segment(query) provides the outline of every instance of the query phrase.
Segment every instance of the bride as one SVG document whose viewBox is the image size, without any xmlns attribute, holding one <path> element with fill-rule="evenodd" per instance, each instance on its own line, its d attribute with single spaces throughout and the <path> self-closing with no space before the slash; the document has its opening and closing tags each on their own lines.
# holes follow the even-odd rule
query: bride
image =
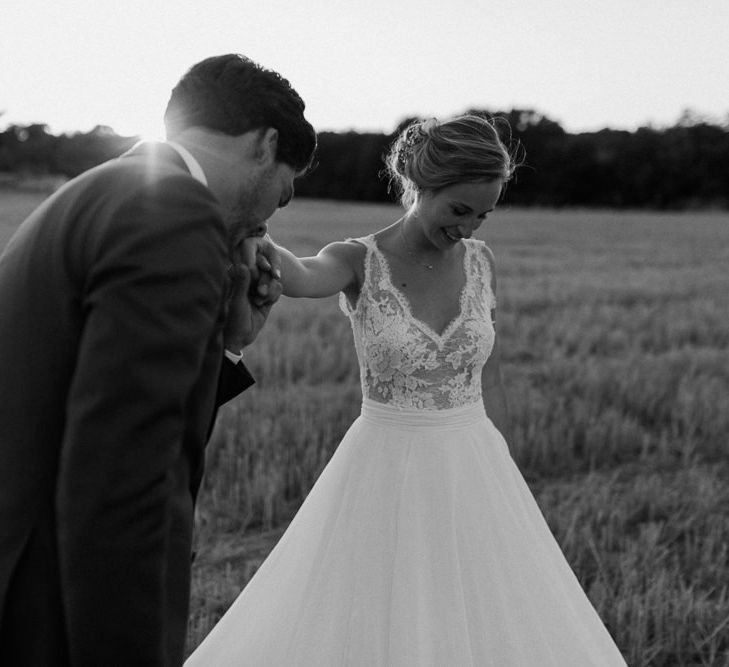
<svg viewBox="0 0 729 667">
<path fill-rule="evenodd" d="M 494 324 L 496 310 L 494 257 L 485 243 L 470 238 L 494 208 L 516 165 L 490 120 L 468 114 L 443 121 L 433 119 L 412 124 L 401 133 L 387 157 L 388 172 L 399 187 L 406 212 L 399 220 L 370 236 L 327 245 L 317 256 L 299 259 L 281 248 L 284 294 L 296 297 L 322 297 L 341 292 L 340 305 L 351 321 L 360 368 L 363 399 L 362 409 L 283 537 L 232 606 L 188 660 L 187 666 L 249 665 L 259 667 L 323 666 L 574 667 L 626 665 L 624 660 L 570 568 L 508 451 L 506 410 Z"/>
</svg>

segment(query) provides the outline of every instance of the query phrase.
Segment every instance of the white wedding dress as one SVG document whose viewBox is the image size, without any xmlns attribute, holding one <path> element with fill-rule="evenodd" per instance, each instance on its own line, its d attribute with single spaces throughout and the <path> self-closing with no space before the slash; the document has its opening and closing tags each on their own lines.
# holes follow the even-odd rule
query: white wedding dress
<svg viewBox="0 0 729 667">
<path fill-rule="evenodd" d="M 481 241 L 467 240 L 464 261 L 466 281 L 461 297 L 461 312 L 440 335 L 413 316 L 405 296 L 393 285 L 386 259 L 371 236 L 358 240 L 366 246 L 365 280 L 355 309 L 342 296 L 341 305 L 351 320 L 360 367 L 363 398 L 362 414 L 354 422 L 282 538 L 232 606 L 188 660 L 186 667 L 250 666 L 255 667 L 406 667 L 576 667 L 625 665 L 618 649 L 573 574 L 499 433 L 485 413 L 481 396 L 481 370 L 495 342 L 490 310 L 494 305 L 488 262 Z"/>
</svg>

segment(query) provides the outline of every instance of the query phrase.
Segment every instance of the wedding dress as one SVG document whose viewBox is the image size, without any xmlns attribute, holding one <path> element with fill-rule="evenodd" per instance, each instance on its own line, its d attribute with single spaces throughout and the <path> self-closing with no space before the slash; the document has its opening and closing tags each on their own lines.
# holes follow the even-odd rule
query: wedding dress
<svg viewBox="0 0 729 667">
<path fill-rule="evenodd" d="M 392 283 L 388 263 L 372 235 L 358 240 L 366 246 L 364 283 L 355 308 L 341 295 L 341 308 L 350 316 L 360 368 L 363 402 L 361 415 L 356 419 L 280 541 L 234 603 L 185 664 L 189 667 L 247 666 L 260 667 L 407 667 L 576 667 L 625 665 L 618 649 L 573 574 L 499 433 L 484 411 L 481 393 L 481 371 L 494 344 L 494 331 L 489 310 L 494 306 L 489 264 L 481 241 L 467 240 L 463 266 L 466 277 L 458 315 L 441 334 L 413 316 L 406 296 Z"/>
</svg>

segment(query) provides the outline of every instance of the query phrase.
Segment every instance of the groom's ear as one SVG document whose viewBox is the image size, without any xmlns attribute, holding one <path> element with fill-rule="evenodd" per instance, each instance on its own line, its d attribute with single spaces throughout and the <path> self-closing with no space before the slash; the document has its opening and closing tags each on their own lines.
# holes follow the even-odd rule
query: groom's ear
<svg viewBox="0 0 729 667">
<path fill-rule="evenodd" d="M 254 158 L 262 164 L 272 164 L 276 161 L 278 142 L 278 131 L 274 128 L 266 128 L 260 130 L 255 146 Z"/>
</svg>

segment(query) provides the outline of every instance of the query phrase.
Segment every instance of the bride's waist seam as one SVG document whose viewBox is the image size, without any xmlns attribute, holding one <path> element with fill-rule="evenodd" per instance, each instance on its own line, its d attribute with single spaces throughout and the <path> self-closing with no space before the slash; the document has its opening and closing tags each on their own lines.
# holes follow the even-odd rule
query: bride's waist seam
<svg viewBox="0 0 729 667">
<path fill-rule="evenodd" d="M 463 406 L 441 409 L 423 409 L 402 407 L 381 403 L 365 398 L 362 403 L 361 416 L 365 420 L 381 424 L 427 430 L 440 429 L 451 429 L 457 427 L 464 427 L 482 421 L 487 416 L 482 402 L 477 402 Z"/>
</svg>

